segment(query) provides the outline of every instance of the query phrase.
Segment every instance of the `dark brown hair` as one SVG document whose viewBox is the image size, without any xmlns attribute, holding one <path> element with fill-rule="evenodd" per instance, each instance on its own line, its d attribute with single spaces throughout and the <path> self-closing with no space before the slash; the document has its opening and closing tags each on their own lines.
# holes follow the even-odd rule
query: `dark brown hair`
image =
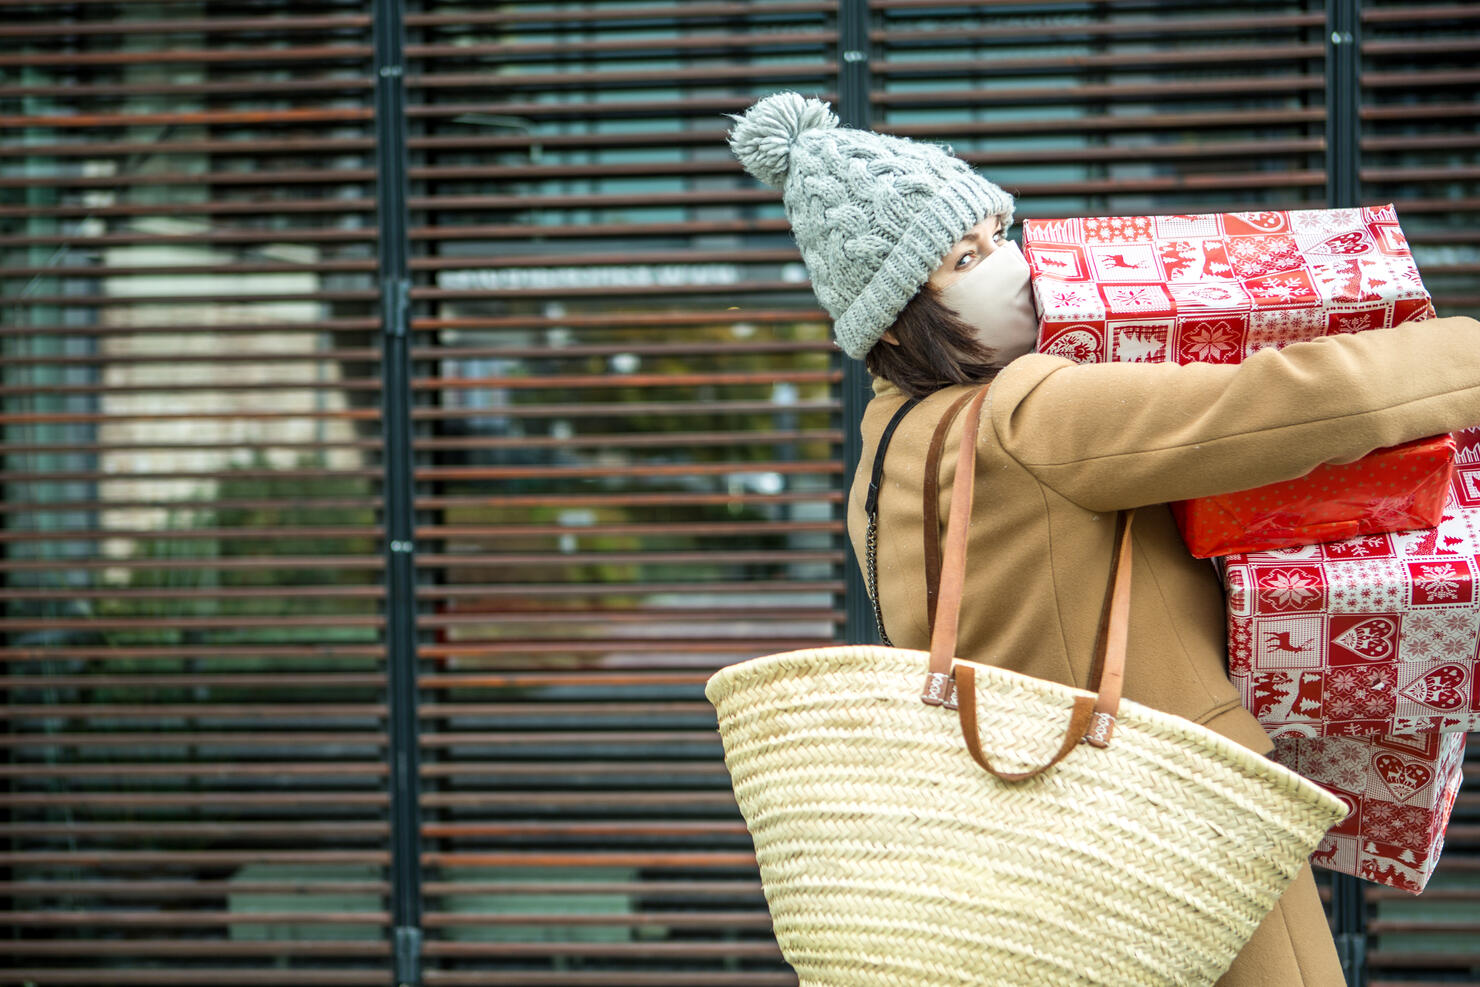
<svg viewBox="0 0 1480 987">
<path fill-rule="evenodd" d="M 991 379 L 1001 367 L 995 366 L 996 351 L 977 340 L 975 329 L 964 323 L 940 298 L 936 289 L 927 281 L 899 314 L 891 328 L 900 345 L 880 340 L 865 354 L 865 364 L 871 374 L 889 380 L 911 397 L 923 397 L 947 386 L 984 382 Z"/>
</svg>

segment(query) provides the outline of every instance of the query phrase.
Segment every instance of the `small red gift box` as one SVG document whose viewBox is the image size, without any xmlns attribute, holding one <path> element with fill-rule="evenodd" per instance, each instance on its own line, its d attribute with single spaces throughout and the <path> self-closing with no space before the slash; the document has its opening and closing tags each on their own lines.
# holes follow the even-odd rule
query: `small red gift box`
<svg viewBox="0 0 1480 987">
<path fill-rule="evenodd" d="M 1315 865 L 1417 894 L 1423 890 L 1440 858 L 1445 832 L 1461 782 L 1466 739 L 1463 733 L 1369 737 L 1277 738 L 1272 758 L 1334 793 L 1349 809 L 1347 817 L 1331 829 L 1310 858 Z"/>
<path fill-rule="evenodd" d="M 1176 215 L 1073 218 L 1023 221 L 1023 244 L 1040 322 L 1038 351 L 1082 362 L 1195 362 L 1236 363 L 1259 350 L 1338 333 L 1386 327 L 1434 315 L 1431 300 L 1413 260 L 1392 204 L 1377 207 Z"/>
<path fill-rule="evenodd" d="M 1353 537 L 1437 526 L 1454 472 L 1455 439 L 1448 434 L 1378 450 L 1351 464 L 1321 466 L 1303 477 L 1250 490 L 1175 502 L 1170 506 L 1188 549 L 1195 557 L 1202 558 L 1342 540 Z"/>
</svg>

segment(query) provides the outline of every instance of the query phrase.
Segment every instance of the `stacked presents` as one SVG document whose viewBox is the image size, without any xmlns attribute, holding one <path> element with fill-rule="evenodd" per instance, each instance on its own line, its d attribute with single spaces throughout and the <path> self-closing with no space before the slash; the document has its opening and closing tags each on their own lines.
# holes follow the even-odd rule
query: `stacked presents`
<svg viewBox="0 0 1480 987">
<path fill-rule="evenodd" d="M 1228 605 L 1229 673 L 1248 707 L 1276 740 L 1275 759 L 1331 790 L 1352 809 L 1317 848 L 1316 864 L 1417 893 L 1435 868 L 1460 780 L 1466 733 L 1480 726 L 1480 687 L 1475 668 L 1480 619 L 1480 428 L 1377 451 L 1354 464 L 1324 467 L 1302 480 L 1171 505 L 1191 553 L 1214 560 L 1224 581 Z M 1238 362 L 1256 351 L 1335 333 L 1381 328 L 1432 316 L 1433 310 L 1391 206 L 1373 208 L 1025 221 L 1023 237 L 1040 318 L 1039 350 L 1083 362 Z"/>
</svg>

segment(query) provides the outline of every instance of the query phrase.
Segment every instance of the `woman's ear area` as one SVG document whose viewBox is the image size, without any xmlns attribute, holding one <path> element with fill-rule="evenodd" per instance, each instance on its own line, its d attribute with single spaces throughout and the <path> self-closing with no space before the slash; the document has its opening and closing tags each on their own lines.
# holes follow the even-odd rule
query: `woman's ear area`
<svg viewBox="0 0 1480 987">
<path fill-rule="evenodd" d="M 880 340 L 891 345 L 899 346 L 900 342 L 892 329 L 886 331 L 881 335 Z"/>
</svg>

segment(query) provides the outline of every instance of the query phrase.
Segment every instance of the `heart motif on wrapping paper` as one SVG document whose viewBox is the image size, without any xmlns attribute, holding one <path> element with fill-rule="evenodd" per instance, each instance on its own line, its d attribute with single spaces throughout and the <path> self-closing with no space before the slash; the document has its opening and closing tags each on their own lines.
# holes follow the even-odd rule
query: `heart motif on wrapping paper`
<svg viewBox="0 0 1480 987">
<path fill-rule="evenodd" d="M 1268 231 L 1275 231 L 1283 228 L 1285 223 L 1284 217 L 1281 213 L 1269 211 L 1263 212 L 1250 212 L 1236 214 L 1243 222 L 1252 228 Z"/>
<path fill-rule="evenodd" d="M 1433 770 L 1420 762 L 1407 761 L 1394 753 L 1383 753 L 1375 756 L 1372 763 L 1385 785 L 1397 801 L 1404 802 L 1424 787 L 1429 784 L 1433 777 Z"/>
<path fill-rule="evenodd" d="M 1049 342 L 1041 351 L 1045 353 L 1066 358 L 1081 364 L 1095 361 L 1100 350 L 1100 341 L 1093 333 L 1082 329 L 1071 329 Z"/>
<path fill-rule="evenodd" d="M 1358 656 L 1373 661 L 1390 659 L 1395 654 L 1397 637 L 1397 624 L 1393 619 L 1386 617 L 1374 617 L 1352 626 L 1335 637 L 1332 643 Z"/>
<path fill-rule="evenodd" d="M 1372 244 L 1363 230 L 1352 230 L 1334 236 L 1321 243 L 1318 247 L 1314 248 L 1314 252 L 1336 255 L 1354 255 L 1366 253 L 1372 248 Z"/>
<path fill-rule="evenodd" d="M 1466 695 L 1462 689 L 1467 677 L 1465 669 L 1458 664 L 1444 664 L 1411 683 L 1401 691 L 1401 695 L 1429 708 L 1447 712 L 1461 708 L 1466 703 Z"/>
</svg>

